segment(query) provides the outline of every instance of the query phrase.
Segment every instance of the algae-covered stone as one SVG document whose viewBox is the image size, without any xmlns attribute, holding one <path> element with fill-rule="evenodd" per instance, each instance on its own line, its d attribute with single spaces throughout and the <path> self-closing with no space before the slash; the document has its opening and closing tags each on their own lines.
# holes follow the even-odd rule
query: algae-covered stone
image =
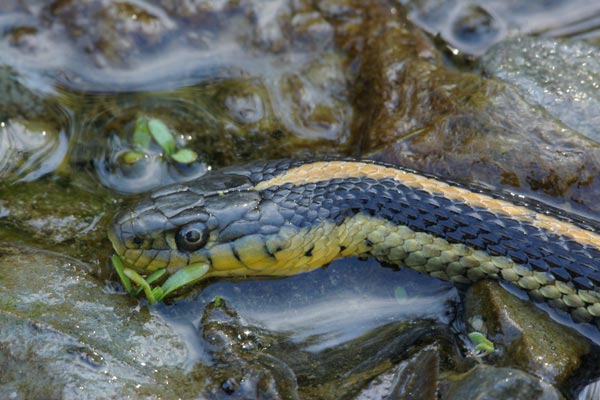
<svg viewBox="0 0 600 400">
<path fill-rule="evenodd" d="M 546 313 L 534 306 L 531 302 L 520 299 L 504 290 L 497 282 L 482 281 L 469 288 L 465 301 L 465 319 L 468 321 L 474 318 L 483 320 L 487 335 L 496 345 L 506 349 L 498 353 L 497 365 L 519 368 L 541 377 L 552 383 L 564 383 L 582 364 L 582 358 L 593 349 L 590 341 L 577 332 L 550 319 Z"/>
<path fill-rule="evenodd" d="M 108 192 L 96 189 L 96 194 L 82 189 L 66 181 L 46 179 L 14 185 L 8 184 L 0 185 L 0 239 L 9 240 L 17 240 L 35 247 L 49 249 L 99 265 L 103 255 L 109 256 L 111 247 L 105 235 L 112 216 L 111 209 L 117 201 Z M 104 253 L 99 249 L 105 249 Z"/>
</svg>

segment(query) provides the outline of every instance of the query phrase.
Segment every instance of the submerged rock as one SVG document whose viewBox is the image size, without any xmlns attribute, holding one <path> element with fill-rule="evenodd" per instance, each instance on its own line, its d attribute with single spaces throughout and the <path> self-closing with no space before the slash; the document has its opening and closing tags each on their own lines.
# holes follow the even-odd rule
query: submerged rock
<svg viewBox="0 0 600 400">
<path fill-rule="evenodd" d="M 21 181 L 32 181 L 55 171 L 67 157 L 69 136 L 69 119 L 64 108 L 52 100 L 52 96 L 35 87 L 32 83 L 36 78 L 27 74 L 22 74 L 7 66 L 0 66 L 0 90 L 3 94 L 0 99 L 0 181 L 16 182 Z"/>
<path fill-rule="evenodd" d="M 464 399 L 491 399 L 514 400 L 530 399 L 531 400 L 562 400 L 564 398 L 560 392 L 548 384 L 531 375 L 519 370 L 510 368 L 497 368 L 481 365 L 472 370 L 464 376 L 457 382 L 451 383 L 446 393 L 441 397 L 443 400 Z"/>
<path fill-rule="evenodd" d="M 447 327 L 426 320 L 388 324 L 351 340 L 320 351 L 309 350 L 311 343 L 319 341 L 318 337 L 308 338 L 304 341 L 295 341 L 288 332 L 273 332 L 254 326 L 242 318 L 221 299 L 208 305 L 204 312 L 200 325 L 201 334 L 214 364 L 208 373 L 205 365 L 197 365 L 192 373 L 195 380 L 208 376 L 212 377 L 204 394 L 211 398 L 227 397 L 260 399 L 271 398 L 335 399 L 348 398 L 406 398 L 427 393 L 431 396 L 410 398 L 436 399 L 440 358 L 444 359 L 444 364 L 461 364 L 460 356 L 452 352 L 453 340 Z"/>
<path fill-rule="evenodd" d="M 562 384 L 574 374 L 582 364 L 584 356 L 592 351 L 592 343 L 576 331 L 554 321 L 529 301 L 520 299 L 504 290 L 497 282 L 482 281 L 469 288 L 465 301 L 465 317 L 467 321 L 482 320 L 482 325 L 475 330 L 483 329 L 495 345 L 503 348 L 494 355 L 496 365 L 518 368 L 542 378 L 549 383 Z"/>
<path fill-rule="evenodd" d="M 409 358 L 401 362 L 387 372 L 383 373 L 371 381 L 368 386 L 359 392 L 354 399 L 357 400 L 374 400 L 378 399 L 387 400 L 399 399 L 410 400 L 438 400 L 438 386 L 440 378 L 440 350 L 436 345 L 425 347 Z"/>
</svg>

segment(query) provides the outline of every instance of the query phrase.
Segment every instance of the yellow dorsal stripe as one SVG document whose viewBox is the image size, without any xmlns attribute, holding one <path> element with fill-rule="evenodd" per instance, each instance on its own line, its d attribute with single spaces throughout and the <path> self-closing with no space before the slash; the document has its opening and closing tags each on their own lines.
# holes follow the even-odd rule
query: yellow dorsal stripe
<svg viewBox="0 0 600 400">
<path fill-rule="evenodd" d="M 432 178 L 386 166 L 362 162 L 344 161 L 326 161 L 309 163 L 290 169 L 284 173 L 266 181 L 261 182 L 254 187 L 257 191 L 273 186 L 278 186 L 288 183 L 296 185 L 311 183 L 338 178 L 365 177 L 376 179 L 389 178 L 397 180 L 407 186 L 424 190 L 432 194 L 437 194 L 453 200 L 460 201 L 472 206 L 486 209 L 493 213 L 502 214 L 533 225 L 555 234 L 571 238 L 582 244 L 600 247 L 600 235 L 567 222 L 534 211 L 525 207 L 516 205 L 504 200 L 494 198 L 484 194 L 473 192 L 467 189 L 455 186 Z"/>
</svg>

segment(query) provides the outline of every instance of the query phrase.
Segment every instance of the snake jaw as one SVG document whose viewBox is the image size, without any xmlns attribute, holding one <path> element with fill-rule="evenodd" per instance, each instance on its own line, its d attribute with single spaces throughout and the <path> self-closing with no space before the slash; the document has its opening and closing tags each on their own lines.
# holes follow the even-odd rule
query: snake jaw
<svg viewBox="0 0 600 400">
<path fill-rule="evenodd" d="M 165 236 L 153 238 L 152 245 L 161 249 L 155 250 L 154 257 L 150 260 L 140 248 L 132 248 L 123 240 L 122 232 L 117 224 L 108 231 L 108 237 L 111 242 L 116 253 L 111 258 L 114 267 L 126 291 L 133 296 L 137 296 L 143 291 L 150 304 L 160 301 L 178 289 L 198 281 L 210 271 L 210 264 L 202 259 L 191 260 L 176 253 L 172 253 L 169 258 L 164 258 L 159 254 L 167 249 L 177 250 L 173 234 L 168 232 Z M 176 257 L 179 262 L 188 262 L 189 264 L 170 272 L 169 264 Z M 153 272 L 146 277 L 141 274 Z"/>
<path fill-rule="evenodd" d="M 122 254 L 124 253 L 126 249 L 119 238 L 118 235 L 117 227 L 116 226 L 112 226 L 108 231 L 108 237 L 113 247 L 117 254 Z"/>
</svg>

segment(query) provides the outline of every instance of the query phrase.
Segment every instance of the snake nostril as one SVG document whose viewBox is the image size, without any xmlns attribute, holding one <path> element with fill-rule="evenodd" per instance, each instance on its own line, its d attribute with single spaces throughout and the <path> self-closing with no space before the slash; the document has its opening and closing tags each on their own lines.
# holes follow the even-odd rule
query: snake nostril
<svg viewBox="0 0 600 400">
<path fill-rule="evenodd" d="M 138 247 L 140 246 L 144 243 L 144 239 L 142 237 L 136 236 L 132 239 L 132 243 L 136 246 Z"/>
</svg>

